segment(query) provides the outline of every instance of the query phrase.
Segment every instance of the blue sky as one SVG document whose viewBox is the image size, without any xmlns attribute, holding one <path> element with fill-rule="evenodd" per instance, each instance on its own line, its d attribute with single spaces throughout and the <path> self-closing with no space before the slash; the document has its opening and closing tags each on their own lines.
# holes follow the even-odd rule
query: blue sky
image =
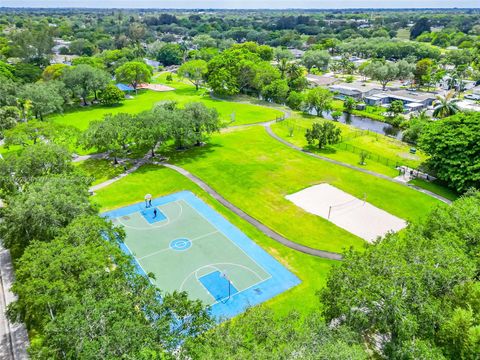
<svg viewBox="0 0 480 360">
<path fill-rule="evenodd" d="M 65 1 L 53 0 L 0 0 L 0 6 L 11 7 L 84 7 L 107 8 L 111 7 L 136 8 L 144 7 L 153 8 L 366 8 L 376 8 L 380 7 L 387 8 L 411 8 L 434 7 L 444 8 L 463 7 L 477 8 L 480 7 L 480 0 L 391 0 L 387 1 L 369 0 L 338 0 L 334 1 L 326 0 L 264 0 L 260 1 L 256 0 L 159 0 L 105 0 L 101 1 L 97 0 L 69 0 Z"/>
</svg>

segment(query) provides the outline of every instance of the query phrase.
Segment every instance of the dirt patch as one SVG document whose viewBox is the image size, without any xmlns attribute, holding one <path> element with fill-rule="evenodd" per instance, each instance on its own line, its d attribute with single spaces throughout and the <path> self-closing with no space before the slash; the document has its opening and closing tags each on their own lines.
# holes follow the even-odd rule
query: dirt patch
<svg viewBox="0 0 480 360">
<path fill-rule="evenodd" d="M 171 87 L 165 85 L 159 84 L 142 84 L 137 87 L 143 89 L 148 89 L 154 91 L 161 92 L 174 91 L 175 89 Z"/>
</svg>

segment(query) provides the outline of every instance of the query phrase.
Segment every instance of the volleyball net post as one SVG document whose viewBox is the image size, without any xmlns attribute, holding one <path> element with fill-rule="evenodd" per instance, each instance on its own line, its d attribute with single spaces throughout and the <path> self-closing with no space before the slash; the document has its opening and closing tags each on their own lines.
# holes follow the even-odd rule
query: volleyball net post
<svg viewBox="0 0 480 360">
<path fill-rule="evenodd" d="M 330 205 L 329 208 L 327 219 L 330 220 L 333 211 L 347 208 L 352 207 L 360 201 L 361 201 L 362 206 L 364 206 L 366 202 L 366 193 L 364 193 L 362 199 L 355 198 L 355 199 L 348 201 L 344 203 L 334 205 Z"/>
</svg>

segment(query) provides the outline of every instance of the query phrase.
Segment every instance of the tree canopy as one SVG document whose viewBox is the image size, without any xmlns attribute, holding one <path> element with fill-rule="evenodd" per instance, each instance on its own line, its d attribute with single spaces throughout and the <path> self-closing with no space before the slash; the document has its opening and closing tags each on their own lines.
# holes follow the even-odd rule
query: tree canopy
<svg viewBox="0 0 480 360">
<path fill-rule="evenodd" d="M 152 74 L 152 70 L 149 66 L 142 62 L 136 61 L 132 61 L 124 64 L 117 68 L 115 72 L 116 80 L 120 82 L 125 82 L 131 84 L 137 93 L 137 88 L 139 84 L 144 83 L 150 82 Z"/>
<path fill-rule="evenodd" d="M 480 164 L 479 160 L 480 148 L 480 113 L 472 113 L 461 113 L 444 119 L 440 121 L 431 122 L 425 127 L 419 140 L 419 146 L 430 156 L 427 162 L 428 166 L 432 169 L 437 177 L 446 182 L 453 188 L 462 193 L 472 187 L 480 189 Z"/>
<path fill-rule="evenodd" d="M 477 332 L 480 309 L 477 301 L 480 288 L 477 280 L 479 243 L 478 220 L 480 205 L 480 193 L 474 192 L 455 202 L 452 207 L 440 206 L 422 224 L 411 224 L 404 233 L 388 235 L 363 251 L 350 250 L 346 254 L 343 263 L 333 268 L 329 276 L 326 287 L 321 294 L 326 320 L 347 326 L 363 336 L 381 355 L 392 359 L 411 358 L 474 358 L 478 352 L 479 337 Z"/>
</svg>

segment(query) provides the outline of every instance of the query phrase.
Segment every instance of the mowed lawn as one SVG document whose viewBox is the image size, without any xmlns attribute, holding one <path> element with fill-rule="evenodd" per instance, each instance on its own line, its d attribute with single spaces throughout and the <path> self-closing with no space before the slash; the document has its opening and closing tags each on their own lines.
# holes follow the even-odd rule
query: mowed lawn
<svg viewBox="0 0 480 360">
<path fill-rule="evenodd" d="M 58 124 L 73 126 L 81 130 L 87 129 L 90 122 L 94 120 L 102 120 L 106 114 L 127 113 L 135 114 L 146 110 L 150 110 L 155 104 L 163 101 L 172 100 L 177 101 L 180 107 L 189 102 L 203 102 L 206 106 L 216 108 L 223 123 L 228 126 L 240 125 L 268 121 L 281 117 L 283 114 L 281 111 L 267 107 L 236 102 L 225 101 L 212 99 L 207 91 L 204 89 L 195 90 L 195 86 L 177 81 L 171 83 L 163 82 L 161 83 L 173 87 L 178 87 L 173 91 L 163 92 L 159 92 L 148 90 L 140 90 L 137 95 L 133 94 L 133 99 L 127 99 L 122 104 L 115 106 L 94 105 L 85 107 L 78 107 L 63 114 L 60 114 L 49 117 L 49 120 Z"/>
<path fill-rule="evenodd" d="M 442 204 L 437 200 L 404 186 L 339 166 L 328 163 L 291 149 L 270 137 L 262 126 L 238 129 L 213 137 L 209 145 L 181 152 L 169 151 L 170 161 L 185 168 L 202 179 L 230 201 L 268 226 L 290 239 L 308 246 L 320 249 L 339 252 L 351 246 L 362 247 L 363 240 L 319 217 L 305 212 L 286 199 L 285 196 L 315 184 L 326 182 L 360 198 L 366 193 L 368 202 L 406 220 L 413 220 L 423 217 L 435 206 Z"/>
<path fill-rule="evenodd" d="M 426 159 L 426 155 L 419 151 L 414 155 L 409 152 L 410 146 L 398 140 L 379 134 L 360 130 L 348 125 L 341 123 L 335 123 L 342 131 L 341 135 L 342 139 L 340 143 L 328 146 L 324 149 L 320 149 L 316 146 L 310 146 L 305 137 L 306 130 L 311 127 L 314 122 L 324 121 L 317 118 L 313 118 L 309 116 L 298 116 L 278 123 L 273 124 L 272 128 L 275 133 L 292 144 L 327 157 L 370 170 L 393 177 L 398 175 L 395 165 L 405 165 L 416 168 Z M 367 152 L 368 156 L 365 161 L 366 165 L 360 165 L 360 153 L 362 150 Z"/>
<path fill-rule="evenodd" d="M 73 164 L 81 171 L 83 175 L 87 177 L 91 180 L 91 184 L 94 185 L 104 182 L 117 176 L 121 174 L 125 171 L 125 167 L 130 169 L 130 163 L 124 164 L 120 164 L 114 165 L 110 159 L 88 159 Z"/>
<path fill-rule="evenodd" d="M 302 314 L 307 314 L 313 310 L 318 309 L 320 305 L 316 291 L 325 286 L 326 275 L 330 269 L 336 262 L 323 259 L 301 253 L 290 249 L 272 240 L 224 207 L 193 183 L 186 178 L 172 170 L 159 166 L 150 165 L 141 167 L 137 172 L 131 174 L 106 188 L 99 190 L 92 200 L 100 206 L 101 211 L 109 210 L 142 201 L 146 193 L 150 193 L 155 197 L 161 196 L 184 190 L 189 190 L 193 192 L 215 209 L 232 223 L 241 229 L 244 233 L 261 246 L 301 279 L 302 283 L 296 287 L 269 300 L 264 304 L 279 314 L 285 314 L 290 310 L 294 308 Z"/>
</svg>

